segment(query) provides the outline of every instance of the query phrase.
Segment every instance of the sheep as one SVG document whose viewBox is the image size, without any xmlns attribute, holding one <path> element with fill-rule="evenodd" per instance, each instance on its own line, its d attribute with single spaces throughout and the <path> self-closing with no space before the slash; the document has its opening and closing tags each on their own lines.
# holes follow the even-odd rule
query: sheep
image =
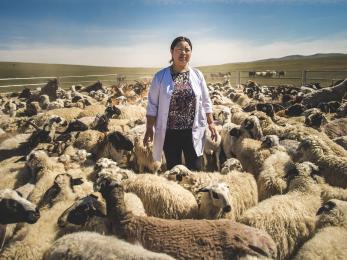
<svg viewBox="0 0 347 260">
<path fill-rule="evenodd" d="M 88 152 L 92 153 L 97 159 L 104 157 L 110 158 L 119 163 L 123 163 L 123 155 L 127 155 L 126 152 L 133 150 L 133 144 L 127 136 L 118 131 L 112 132 L 107 134 L 107 135 L 101 132 L 93 130 L 88 130 L 80 133 L 74 143 L 75 148 L 84 149 Z"/>
<path fill-rule="evenodd" d="M 47 113 L 45 114 L 52 115 L 60 116 L 64 118 L 70 121 L 75 119 L 78 118 L 79 114 L 83 111 L 82 109 L 75 107 L 77 108 L 70 109 L 72 108 L 63 108 L 55 109 L 47 111 Z"/>
<path fill-rule="evenodd" d="M 30 171 L 35 184 L 35 187 L 33 191 L 29 196 L 28 199 L 34 203 L 38 203 L 45 192 L 49 189 L 49 185 L 52 183 L 56 176 L 60 173 L 65 172 L 64 165 L 60 163 L 58 163 L 56 159 L 48 157 L 47 152 L 41 151 L 35 151 L 31 153 L 28 157 L 26 164 Z"/>
<path fill-rule="evenodd" d="M 10 158 L 0 162 L 0 189 L 8 188 L 13 189 L 15 189 L 23 185 L 29 181 L 31 177 L 31 175 L 27 168 L 25 166 L 25 161 L 21 160 L 22 156 L 14 156 Z"/>
<path fill-rule="evenodd" d="M 346 150 L 347 150 L 347 135 L 339 137 L 333 139 L 333 141 L 341 146 Z"/>
<path fill-rule="evenodd" d="M 262 166 L 262 168 L 257 179 L 258 190 L 259 194 L 259 200 L 261 201 L 270 197 L 277 194 L 283 194 L 287 189 L 287 183 L 284 177 L 289 169 L 293 167 L 293 163 L 290 157 L 286 152 L 281 151 L 277 151 L 266 158 Z"/>
<path fill-rule="evenodd" d="M 330 148 L 315 138 L 308 137 L 301 142 L 298 148 L 297 156 L 301 161 L 305 160 L 310 161 L 316 164 L 320 169 L 320 173 L 325 179 L 329 184 L 343 188 L 347 188 L 347 157 L 340 157 L 335 155 L 331 152 Z"/>
<path fill-rule="evenodd" d="M 234 145 L 237 139 L 237 137 L 230 135 L 230 133 L 231 129 L 235 128 L 239 128 L 239 126 L 233 123 L 228 123 L 224 125 L 223 126 L 221 130 L 221 144 L 226 157 L 226 159 L 233 158 L 231 157 L 235 156 L 234 151 Z"/>
<path fill-rule="evenodd" d="M 340 200 L 347 201 L 347 189 L 340 188 L 338 187 L 334 187 L 326 183 L 324 178 L 319 176 L 317 176 L 317 179 L 321 189 L 321 197 L 323 202 L 326 202 L 331 199 L 336 199 Z"/>
<path fill-rule="evenodd" d="M 336 119 L 330 122 L 323 127 L 324 132 L 332 139 L 342 136 L 346 136 L 347 134 L 347 118 L 339 118 L 341 119 Z"/>
<path fill-rule="evenodd" d="M 45 252 L 43 259 L 46 260 L 58 260 L 63 259 L 67 260 L 82 259 L 89 259 L 93 260 L 100 259 L 108 260 L 117 259 L 138 259 L 165 260 L 174 259 L 167 255 L 160 253 L 156 253 L 149 251 L 138 245 L 133 245 L 117 238 L 113 236 L 104 236 L 96 233 L 84 231 L 86 232 L 80 232 L 67 235 L 55 241 L 51 247 Z"/>
<path fill-rule="evenodd" d="M 158 170 L 159 171 L 161 166 L 161 162 L 159 161 L 154 161 L 152 151 L 153 147 L 153 143 L 145 147 L 142 140 L 144 139 L 139 136 L 135 136 L 134 141 L 134 159 L 136 162 L 137 168 L 138 166 L 139 173 L 143 173 L 145 168 L 145 167 L 150 171 L 155 174 L 158 174 Z"/>
<path fill-rule="evenodd" d="M 73 191 L 73 180 L 71 176 L 67 174 L 60 174 L 55 178 L 53 186 L 48 190 L 43 197 L 45 201 L 41 204 L 44 206 L 40 211 L 41 216 L 37 222 L 33 225 L 27 225 L 17 232 L 11 241 L 4 249 L 0 257 L 7 259 L 42 259 L 43 254 L 51 245 L 56 237 L 57 229 L 56 221 L 60 214 L 77 198 Z M 51 205 L 50 209 L 45 205 Z M 27 233 L 23 236 L 22 232 Z M 45 233 L 43 235 L 39 233 Z"/>
<path fill-rule="evenodd" d="M 1 210 L 0 219 L 0 224 L 3 225 L 14 223 L 22 222 L 26 222 L 30 224 L 35 224 L 40 217 L 40 214 L 37 208 L 33 203 L 22 197 L 19 191 L 10 189 L 0 189 L 0 212 Z"/>
<path fill-rule="evenodd" d="M 315 91 L 312 93 L 305 95 L 303 101 L 302 99 L 302 104 L 309 108 L 313 107 L 317 107 L 318 104 L 322 102 L 337 101 L 341 102 L 344 96 L 347 91 L 347 79 L 346 79 L 337 85 L 332 87 L 325 88 Z"/>
<path fill-rule="evenodd" d="M 233 220 L 237 220 L 245 210 L 257 204 L 258 200 L 258 194 L 256 182 L 254 178 L 250 173 L 244 172 L 239 172 L 235 170 L 230 172 L 226 175 L 222 175 L 218 173 L 198 172 L 192 172 L 182 166 L 176 166 L 166 174 L 168 179 L 175 180 L 183 187 L 194 194 L 199 205 L 202 203 L 200 191 L 206 187 L 217 182 L 225 182 L 229 189 L 229 198 L 231 206 L 231 212 L 222 215 L 224 217 Z"/>
<path fill-rule="evenodd" d="M 96 183 L 95 188 L 101 192 L 106 201 L 107 217 L 112 222 L 112 233 L 125 240 L 131 243 L 139 242 L 145 248 L 151 251 L 165 253 L 177 259 L 200 258 L 227 259 L 241 257 L 241 256 L 276 257 L 276 251 L 275 246 L 272 240 L 266 233 L 229 220 L 173 220 L 161 219 L 153 217 L 145 217 L 133 216 L 131 213 L 125 212 L 124 203 L 124 191 L 121 185 L 106 179 L 98 179 Z"/>
<path fill-rule="evenodd" d="M 204 148 L 203 154 L 205 170 L 206 169 L 208 168 L 208 159 L 211 157 L 215 158 L 215 160 L 218 171 L 220 171 L 220 159 L 219 159 L 221 151 L 221 136 L 218 132 L 218 130 L 216 134 L 217 134 L 216 140 L 212 140 L 211 133 L 212 132 L 208 130 L 210 129 L 206 129 L 206 134 L 205 132 L 206 138 L 206 142 Z"/>
<path fill-rule="evenodd" d="M 120 115 L 115 118 L 122 119 L 134 119 L 132 120 L 138 119 L 145 118 L 146 114 L 146 109 L 140 106 L 132 105 L 120 105 L 116 107 L 121 111 Z"/>
<path fill-rule="evenodd" d="M 124 187 L 126 192 L 130 192 L 134 193 L 139 197 L 140 197 L 144 205 L 146 213 L 150 216 L 165 218 L 181 219 L 184 218 L 196 218 L 198 211 L 198 206 L 195 198 L 191 192 L 185 189 L 178 184 L 174 182 L 169 181 L 163 177 L 149 174 L 142 174 L 132 178 L 123 180 L 122 184 Z"/>
<path fill-rule="evenodd" d="M 305 162 L 300 164 L 296 164 L 296 167 L 286 173 L 289 184 L 287 193 L 283 195 L 275 195 L 270 198 L 260 202 L 257 206 L 249 209 L 243 214 L 239 220 L 242 223 L 268 232 L 277 244 L 278 259 L 289 259 L 302 243 L 309 239 L 313 234 L 315 227 L 315 215 L 321 204 L 320 191 L 319 187 L 314 179 L 312 165 L 313 164 Z"/>
<path fill-rule="evenodd" d="M 295 260 L 302 259 L 307 259 L 311 260 L 318 259 L 347 259 L 347 248 L 345 242 L 347 238 L 347 202 L 333 199 L 327 202 L 317 211 L 317 229 L 316 234 L 301 247 L 294 258 Z"/>
<path fill-rule="evenodd" d="M 109 234 L 109 229 L 106 218 L 106 206 L 104 200 L 99 193 L 92 193 L 87 196 L 82 198 L 78 200 L 61 214 L 58 219 L 58 226 L 62 229 L 59 235 L 64 234 L 67 232 L 71 233 L 77 230 L 80 231 L 90 231 L 97 232 L 101 234 Z M 125 202 L 126 210 L 133 213 L 136 216 L 147 216 L 142 201 L 133 193 L 125 193 Z"/>
</svg>

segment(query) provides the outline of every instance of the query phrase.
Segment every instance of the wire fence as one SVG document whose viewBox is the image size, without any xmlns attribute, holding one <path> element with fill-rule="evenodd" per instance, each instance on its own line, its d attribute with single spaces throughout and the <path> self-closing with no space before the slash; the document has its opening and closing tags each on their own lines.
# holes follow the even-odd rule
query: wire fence
<svg viewBox="0 0 347 260">
<path fill-rule="evenodd" d="M 322 87 L 326 87 L 332 85 L 337 81 L 347 78 L 347 70 L 306 70 L 302 71 L 298 70 L 273 70 L 257 71 L 253 70 L 249 71 L 241 70 L 240 71 L 220 72 L 213 72 L 203 71 L 206 81 L 212 83 L 228 80 L 234 85 L 244 84 L 249 80 L 255 81 L 261 85 L 269 85 L 273 86 L 284 85 L 288 85 L 299 86 L 311 83 L 319 83 Z M 152 80 L 153 75 L 136 73 L 138 74 L 123 74 L 81 75 L 52 76 L 34 77 L 0 78 L 0 92 L 20 91 L 26 87 L 31 88 L 43 87 L 50 79 L 58 78 L 62 88 L 68 88 L 72 85 L 90 85 L 98 81 L 100 81 L 107 85 L 112 85 L 121 83 L 130 84 L 135 83 L 135 81 L 144 81 L 148 82 Z"/>
</svg>

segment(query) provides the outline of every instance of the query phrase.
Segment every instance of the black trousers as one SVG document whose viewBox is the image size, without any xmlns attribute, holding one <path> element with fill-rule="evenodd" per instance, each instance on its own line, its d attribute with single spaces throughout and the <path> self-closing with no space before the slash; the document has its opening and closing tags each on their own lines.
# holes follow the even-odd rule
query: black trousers
<svg viewBox="0 0 347 260">
<path fill-rule="evenodd" d="M 202 161 L 201 156 L 197 156 L 193 144 L 192 129 L 177 130 L 175 129 L 167 129 L 166 133 L 163 150 L 165 155 L 168 171 L 176 165 L 182 164 L 182 152 L 183 152 L 186 165 L 188 169 L 196 171 L 201 171 L 202 167 Z"/>
</svg>

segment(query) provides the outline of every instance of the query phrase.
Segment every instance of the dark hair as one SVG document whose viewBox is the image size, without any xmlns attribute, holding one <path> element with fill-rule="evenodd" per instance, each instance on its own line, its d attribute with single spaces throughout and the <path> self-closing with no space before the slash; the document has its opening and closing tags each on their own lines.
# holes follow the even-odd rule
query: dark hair
<svg viewBox="0 0 347 260">
<path fill-rule="evenodd" d="M 176 37 L 171 44 L 170 49 L 173 50 L 178 43 L 182 41 L 184 41 L 188 43 L 192 51 L 192 44 L 189 38 L 182 36 L 178 36 L 180 37 Z M 173 62 L 172 58 L 169 62 L 171 62 L 169 63 Z"/>
<path fill-rule="evenodd" d="M 192 50 L 192 44 L 189 38 L 181 36 L 180 36 L 176 38 L 175 38 L 171 44 L 170 49 L 173 50 L 176 45 L 180 42 L 182 41 L 186 41 L 189 45 Z"/>
</svg>

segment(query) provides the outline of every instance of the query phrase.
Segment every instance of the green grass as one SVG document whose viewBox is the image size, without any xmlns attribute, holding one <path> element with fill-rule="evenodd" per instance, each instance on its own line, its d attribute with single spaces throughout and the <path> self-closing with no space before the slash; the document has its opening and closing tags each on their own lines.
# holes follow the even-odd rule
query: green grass
<svg viewBox="0 0 347 260">
<path fill-rule="evenodd" d="M 258 77 L 253 80 L 261 84 L 270 85 L 286 84 L 301 85 L 301 74 L 303 70 L 310 70 L 307 74 L 308 82 L 320 82 L 324 85 L 330 85 L 334 79 L 340 79 L 347 78 L 347 54 L 337 54 L 339 55 L 309 56 L 300 57 L 289 59 L 277 59 L 239 63 L 233 63 L 218 65 L 198 67 L 204 74 L 208 82 L 212 80 L 210 76 L 213 73 L 223 72 L 221 73 L 231 72 L 231 83 L 235 84 L 238 77 L 237 71 L 240 71 L 240 81 L 243 83 L 248 80 L 248 71 L 254 70 L 258 71 L 269 70 L 282 70 L 286 71 L 286 76 L 290 79 L 270 79 Z M 142 76 L 150 76 L 161 68 L 133 68 L 107 67 L 72 65 L 54 64 L 21 63 L 19 62 L 0 62 L 0 78 L 11 78 L 42 77 L 47 76 L 52 77 L 67 76 L 115 74 L 125 74 L 129 83 Z M 116 76 L 108 76 L 106 77 L 68 78 L 61 80 L 63 87 L 68 87 L 81 81 L 91 81 L 89 82 L 82 82 L 83 85 L 89 85 L 96 80 L 100 80 L 106 84 L 112 84 L 116 82 Z M 44 83 L 48 79 L 34 79 L 30 80 L 16 80 L 0 81 L 0 86 L 18 84 L 29 84 Z M 25 87 L 0 88 L 0 92 L 9 91 L 19 91 Z M 331 72 L 333 71 L 344 71 L 345 72 Z M 321 72 L 309 72 L 315 70 Z M 330 72 L 322 72 L 329 70 Z"/>
</svg>

